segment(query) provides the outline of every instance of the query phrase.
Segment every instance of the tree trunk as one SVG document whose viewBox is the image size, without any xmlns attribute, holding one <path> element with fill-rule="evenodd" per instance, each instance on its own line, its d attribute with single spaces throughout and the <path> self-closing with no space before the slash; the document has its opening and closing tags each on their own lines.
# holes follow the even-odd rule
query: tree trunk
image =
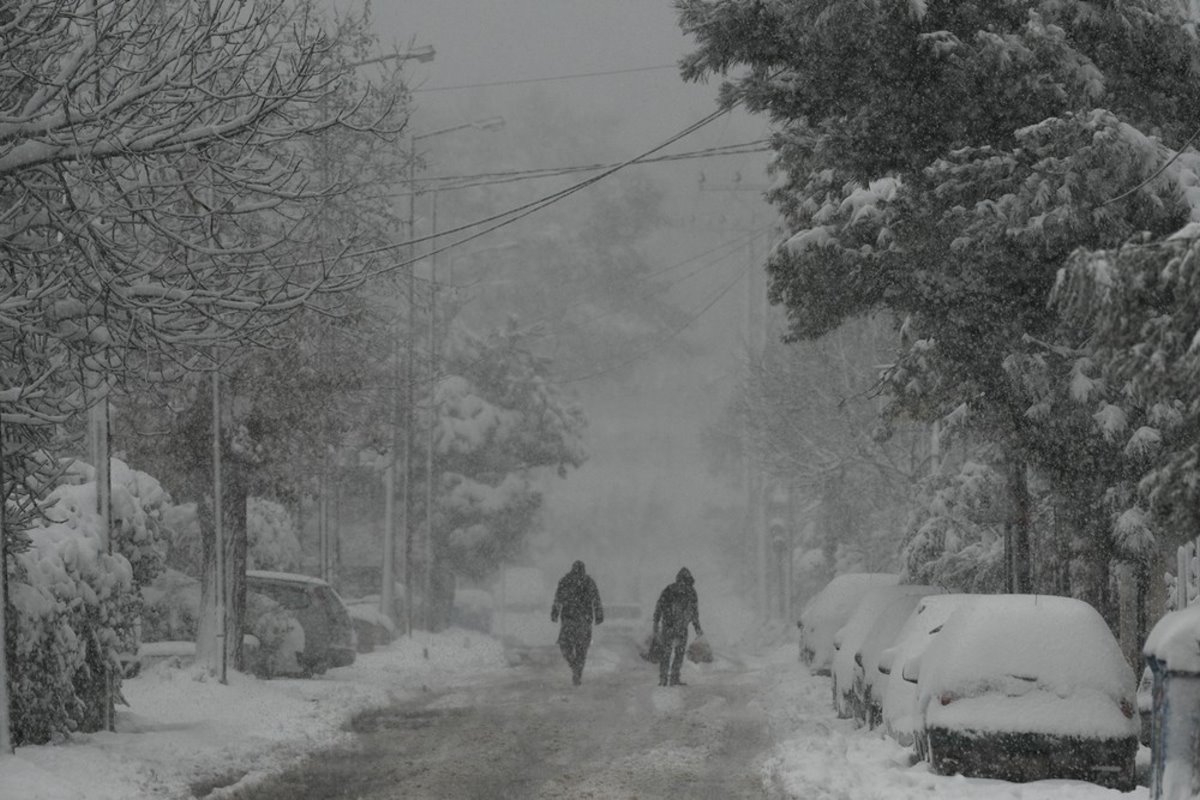
<svg viewBox="0 0 1200 800">
<path fill-rule="evenodd" d="M 429 596 L 427 600 L 426 611 L 429 630 L 435 632 L 446 629 L 451 624 L 456 578 L 444 534 L 439 536 L 436 531 L 429 556 L 433 561 L 430 575 Z"/>
<path fill-rule="evenodd" d="M 247 512 L 248 489 L 247 482 L 247 466 L 231 459 L 226 462 L 225 485 L 223 496 L 224 514 L 223 518 L 226 544 L 226 632 L 231 664 L 239 671 L 245 671 L 243 647 L 243 632 L 245 628 L 246 593 L 246 578 L 248 551 Z"/>
<path fill-rule="evenodd" d="M 217 643 L 218 626 L 216 614 L 216 554 L 213 509 L 211 492 L 201 501 L 197 503 L 197 513 L 201 536 L 201 603 L 196 642 L 196 663 L 209 665 L 212 669 L 218 666 Z"/>
<path fill-rule="evenodd" d="M 1011 508 L 1011 517 L 1005 528 L 1005 551 L 1006 585 L 1009 592 L 1026 593 L 1032 590 L 1031 559 L 1031 526 L 1030 501 L 1025 461 L 1014 457 L 1010 460 L 1007 477 Z"/>
</svg>

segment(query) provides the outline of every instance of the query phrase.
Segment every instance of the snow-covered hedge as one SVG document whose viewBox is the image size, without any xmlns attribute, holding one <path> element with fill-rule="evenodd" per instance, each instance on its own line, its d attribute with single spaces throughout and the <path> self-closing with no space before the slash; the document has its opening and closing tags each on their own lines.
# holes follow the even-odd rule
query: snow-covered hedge
<svg viewBox="0 0 1200 800">
<path fill-rule="evenodd" d="M 77 730 L 96 729 L 104 719 L 103 665 L 118 665 L 118 654 L 136 652 L 141 601 L 138 584 L 152 579 L 163 566 L 158 521 L 169 497 L 155 479 L 112 460 L 112 552 L 101 537 L 93 468 L 80 462 L 70 465 L 65 481 L 46 497 L 45 520 L 26 531 L 31 546 L 10 559 L 10 607 L 13 615 L 7 645 L 9 649 L 13 734 L 17 743 L 41 743 Z M 115 688 L 119 691 L 120 679 L 118 669 Z"/>
</svg>

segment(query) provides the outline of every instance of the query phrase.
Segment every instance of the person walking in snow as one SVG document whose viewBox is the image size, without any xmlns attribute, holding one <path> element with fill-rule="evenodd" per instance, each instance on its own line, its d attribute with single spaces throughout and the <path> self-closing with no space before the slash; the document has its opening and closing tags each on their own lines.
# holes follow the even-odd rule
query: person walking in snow
<svg viewBox="0 0 1200 800">
<path fill-rule="evenodd" d="M 572 671 L 573 685 L 581 685 L 582 674 L 591 640 L 593 623 L 602 624 L 604 617 L 600 596 L 593 578 L 586 574 L 584 562 L 577 560 L 566 575 L 559 581 L 552 606 L 551 621 L 556 623 L 561 617 L 561 624 L 558 642 L 561 651 Z"/>
<path fill-rule="evenodd" d="M 664 588 L 657 601 L 653 616 L 653 635 L 660 644 L 661 657 L 659 661 L 660 673 L 659 685 L 686 685 L 681 679 L 681 669 L 687 646 L 689 624 L 694 626 L 697 637 L 703 636 L 698 614 L 698 597 L 694 587 L 694 580 L 689 570 L 684 566 L 677 574 L 675 582 Z"/>
</svg>

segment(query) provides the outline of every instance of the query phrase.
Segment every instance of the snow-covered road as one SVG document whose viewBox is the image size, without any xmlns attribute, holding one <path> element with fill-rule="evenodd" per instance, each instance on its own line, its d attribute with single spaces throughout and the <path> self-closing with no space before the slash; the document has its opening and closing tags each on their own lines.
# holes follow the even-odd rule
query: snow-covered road
<svg viewBox="0 0 1200 800">
<path fill-rule="evenodd" d="M 581 688 L 571 687 L 567 668 L 555 657 L 546 664 L 510 668 L 495 640 L 462 630 L 401 640 L 315 680 L 260 681 L 236 674 L 227 687 L 204 679 L 196 668 L 161 665 L 125 685 L 131 707 L 119 709 L 117 733 L 80 735 L 57 745 L 20 748 L 15 756 L 0 757 L 0 798 L 7 800 L 166 800 L 286 797 L 292 800 L 340 797 L 472 798 L 589 798 L 597 800 L 686 796 L 722 800 L 750 797 L 797 800 L 1146 800 L 1145 787 L 1125 795 L 1082 782 L 1052 781 L 1022 784 L 931 775 L 924 764 L 910 765 L 906 749 L 833 716 L 827 678 L 809 676 L 797 661 L 795 643 L 779 644 L 733 658 L 719 647 L 714 665 L 686 665 L 687 688 L 658 688 L 653 668 L 617 647 L 595 647 Z M 362 773 L 361 763 L 332 755 L 369 752 L 386 770 L 357 794 L 338 794 L 352 784 L 338 777 Z M 311 774 L 313 765 L 324 783 L 288 784 L 281 776 Z M 360 718 L 361 736 L 347 730 L 351 719 L 374 708 L 377 716 Z"/>
</svg>

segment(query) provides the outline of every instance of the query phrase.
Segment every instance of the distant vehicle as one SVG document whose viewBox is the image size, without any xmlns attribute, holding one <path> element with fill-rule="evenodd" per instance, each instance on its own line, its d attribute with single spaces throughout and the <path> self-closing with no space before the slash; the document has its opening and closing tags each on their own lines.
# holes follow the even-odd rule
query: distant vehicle
<svg viewBox="0 0 1200 800">
<path fill-rule="evenodd" d="M 902 672 L 918 686 L 919 729 L 933 772 L 1018 781 L 1053 779 L 1087 780 L 1126 792 L 1134 788 L 1139 729 L 1135 699 L 1135 676 L 1106 623 L 1095 609 L 1078 599 L 1039 595 L 981 595 L 954 611 L 919 659 L 909 659 Z"/>
<path fill-rule="evenodd" d="M 917 711 L 917 684 L 904 680 L 903 667 L 911 658 L 919 658 L 950 615 L 959 607 L 977 595 L 967 594 L 927 595 L 920 600 L 891 645 L 878 656 L 877 671 L 881 674 L 874 685 L 881 690 L 872 689 L 872 702 L 879 702 L 884 732 L 904 746 L 918 745 L 918 756 L 924 759 L 923 746 L 920 742 L 915 743 L 913 734 Z"/>
<path fill-rule="evenodd" d="M 797 624 L 800 630 L 800 660 L 809 666 L 811 673 L 818 675 L 829 675 L 834 652 L 833 641 L 835 633 L 845 624 L 866 592 L 879 586 L 895 585 L 898 581 L 898 575 L 887 573 L 848 573 L 835 577 L 805 604 Z"/>
<path fill-rule="evenodd" d="M 263 595 L 277 603 L 295 617 L 303 631 L 303 650 L 294 655 L 303 675 L 322 674 L 330 668 L 350 665 L 355 661 L 357 649 L 355 629 L 349 613 L 342 600 L 329 584 L 323 580 L 300 574 L 264 571 L 247 571 L 247 591 Z"/>
<path fill-rule="evenodd" d="M 855 676 L 863 669 L 859 663 L 859 651 L 878 620 L 883 617 L 886 623 L 877 635 L 883 638 L 885 630 L 894 635 L 903 624 L 904 620 L 921 597 L 942 591 L 936 587 L 917 585 L 893 585 L 874 588 L 866 592 L 846 623 L 834 636 L 834 654 L 831 667 L 833 705 L 840 718 L 866 719 L 854 689 Z M 896 615 L 890 610 L 901 605 L 902 614 Z"/>
</svg>

